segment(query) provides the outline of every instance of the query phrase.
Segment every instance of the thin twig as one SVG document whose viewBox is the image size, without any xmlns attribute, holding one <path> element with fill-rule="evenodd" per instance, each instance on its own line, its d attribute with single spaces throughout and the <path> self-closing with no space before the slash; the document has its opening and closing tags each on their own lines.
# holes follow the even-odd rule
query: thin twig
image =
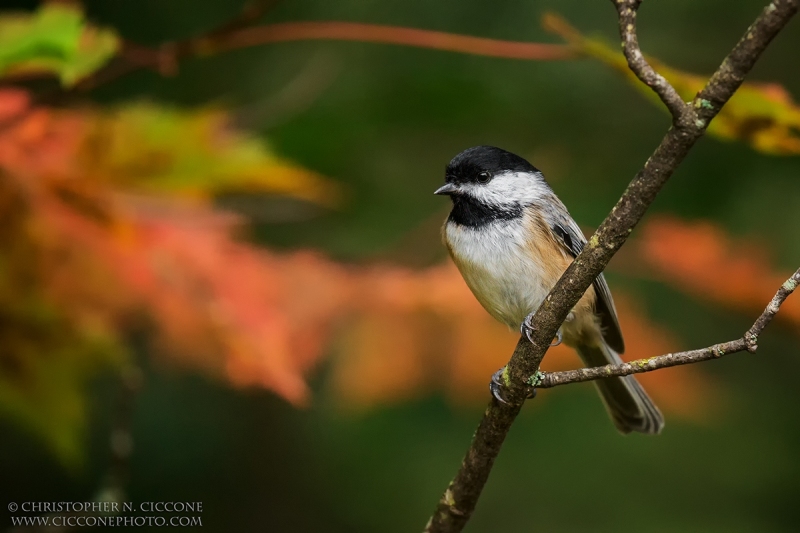
<svg viewBox="0 0 800 533">
<path fill-rule="evenodd" d="M 470 36 L 423 29 L 349 22 L 327 21 L 319 22 L 310 21 L 306 22 L 289 22 L 250 28 L 235 33 L 216 43 L 218 52 L 270 43 L 306 40 L 334 40 L 379 43 L 418 47 L 483 56 L 528 60 L 555 60 L 570 59 L 576 57 L 574 52 L 565 45 L 510 41 Z"/>
<path fill-rule="evenodd" d="M 683 118 L 691 108 L 664 77 L 657 73 L 648 62 L 639 47 L 636 22 L 637 12 L 642 0 L 617 0 L 615 4 L 618 14 L 620 37 L 622 41 L 622 48 L 630 69 L 640 80 L 652 89 L 662 100 L 676 120 Z"/>
<path fill-rule="evenodd" d="M 534 386 L 538 388 L 550 388 L 567 384 L 654 371 L 659 369 L 717 359 L 729 354 L 746 351 L 753 353 L 758 349 L 757 341 L 760 334 L 777 313 L 781 305 L 800 283 L 800 268 L 780 288 L 765 309 L 752 326 L 741 338 L 704 348 L 631 361 L 622 364 L 555 372 L 539 372 L 536 376 Z"/>
<path fill-rule="evenodd" d="M 111 455 L 111 463 L 109 467 L 105 484 L 98 495 L 98 499 L 120 503 L 126 501 L 126 495 L 130 466 L 130 460 L 133 450 L 133 421 L 136 399 L 142 387 L 143 373 L 139 367 L 131 363 L 122 368 L 120 372 L 118 397 L 109 440 Z"/>
<path fill-rule="evenodd" d="M 168 76 L 176 74 L 180 61 L 192 57 L 213 55 L 233 50 L 274 43 L 311 40 L 329 40 L 389 44 L 425 48 L 473 55 L 524 60 L 562 60 L 576 58 L 576 54 L 568 45 L 510 41 L 412 28 L 337 21 L 303 21 L 279 23 L 249 27 L 228 23 L 206 34 L 181 41 L 167 42 L 155 48 L 148 47 L 125 41 L 118 59 L 79 83 L 72 90 L 86 91 L 140 69 L 151 69 Z"/>
<path fill-rule="evenodd" d="M 150 68 L 165 76 L 176 75 L 180 59 L 190 56 L 189 51 L 203 48 L 200 43 L 224 38 L 229 35 L 251 26 L 260 19 L 280 1 L 278 0 L 254 0 L 247 3 L 237 15 L 201 35 L 184 40 L 164 43 L 155 49 L 126 40 L 123 40 L 117 57 L 106 66 L 78 83 L 72 90 L 77 91 L 88 91 L 143 68 Z"/>
<path fill-rule="evenodd" d="M 224 36 L 238 30 L 251 26 L 265 15 L 278 4 L 280 0 L 252 0 L 246 4 L 237 16 L 221 24 L 217 27 L 206 34 L 206 37 L 211 38 L 220 36 Z"/>
<path fill-rule="evenodd" d="M 491 401 L 478 427 L 460 468 L 437 505 L 424 531 L 440 533 L 461 531 L 470 518 L 504 440 L 530 390 L 529 378 L 537 373 L 542 359 L 557 331 L 569 312 L 627 239 L 666 182 L 698 139 L 703 135 L 708 124 L 736 90 L 761 53 L 797 11 L 800 0 L 773 0 L 763 10 L 700 94 L 703 98 L 694 100 L 692 110 L 698 118 L 693 121 L 676 120 L 643 168 L 636 175 L 618 202 L 536 312 L 533 321 L 536 327 L 529 342 L 521 337 L 503 375 L 503 396 L 509 401 L 508 405 Z M 632 41 L 631 46 L 637 47 L 636 41 Z"/>
</svg>

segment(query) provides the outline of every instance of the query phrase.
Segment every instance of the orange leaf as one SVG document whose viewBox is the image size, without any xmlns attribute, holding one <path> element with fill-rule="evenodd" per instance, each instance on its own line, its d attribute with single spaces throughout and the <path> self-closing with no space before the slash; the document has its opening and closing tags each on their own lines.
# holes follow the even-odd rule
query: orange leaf
<svg viewBox="0 0 800 533">
<path fill-rule="evenodd" d="M 754 317 L 761 313 L 776 291 L 792 273 L 776 271 L 768 260 L 769 254 L 762 244 L 747 240 L 734 240 L 720 226 L 708 221 L 685 222 L 673 217 L 663 215 L 651 220 L 644 228 L 639 242 L 640 252 L 654 273 L 661 279 L 667 281 L 692 294 L 749 313 Z M 800 300 L 788 299 L 783 305 L 776 319 L 800 324 Z"/>
</svg>

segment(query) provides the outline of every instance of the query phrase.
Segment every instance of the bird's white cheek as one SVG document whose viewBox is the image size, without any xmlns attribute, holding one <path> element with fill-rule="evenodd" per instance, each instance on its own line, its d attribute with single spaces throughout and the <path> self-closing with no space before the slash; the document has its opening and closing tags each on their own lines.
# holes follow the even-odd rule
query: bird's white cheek
<svg viewBox="0 0 800 533">
<path fill-rule="evenodd" d="M 478 184 L 472 183 L 462 185 L 463 190 L 479 201 L 488 205 L 501 206 L 512 206 L 527 205 L 541 201 L 551 193 L 550 189 L 540 177 L 526 172 L 505 172 L 496 176 L 486 184 Z"/>
</svg>

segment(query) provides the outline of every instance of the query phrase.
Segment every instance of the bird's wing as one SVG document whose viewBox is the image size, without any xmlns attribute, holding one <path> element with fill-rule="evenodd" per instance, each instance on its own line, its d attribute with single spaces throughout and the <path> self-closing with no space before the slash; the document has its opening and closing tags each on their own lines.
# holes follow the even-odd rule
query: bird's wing
<svg viewBox="0 0 800 533">
<path fill-rule="evenodd" d="M 593 284 L 597 297 L 595 310 L 600 319 L 600 324 L 604 339 L 609 346 L 618 353 L 624 353 L 624 343 L 614 303 L 607 283 L 602 273 L 595 280 Z M 550 221 L 550 226 L 557 240 L 561 242 L 570 255 L 574 258 L 581 252 L 586 242 L 584 235 L 576 223 L 568 215 Z"/>
</svg>

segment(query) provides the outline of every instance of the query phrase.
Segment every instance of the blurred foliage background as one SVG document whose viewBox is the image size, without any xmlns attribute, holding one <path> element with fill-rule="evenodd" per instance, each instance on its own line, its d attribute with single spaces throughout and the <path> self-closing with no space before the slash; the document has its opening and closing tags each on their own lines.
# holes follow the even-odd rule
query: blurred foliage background
<svg viewBox="0 0 800 533">
<path fill-rule="evenodd" d="M 450 206 L 432 195 L 451 156 L 474 144 L 493 144 L 521 154 L 540 168 L 587 233 L 601 221 L 668 127 L 668 115 L 619 68 L 615 12 L 606 2 L 528 1 L 280 1 L 247 24 L 255 26 L 292 21 L 343 21 L 410 27 L 505 40 L 571 44 L 569 60 L 525 61 L 373 43 L 297 40 L 222 51 L 201 41 L 184 60 L 173 61 L 177 45 L 239 17 L 246 4 L 220 0 L 84 0 L 85 21 L 74 2 L 40 3 L 4 1 L 0 21 L 0 486 L 3 501 L 83 501 L 111 493 L 125 501 L 203 501 L 203 526 L 210 531 L 384 532 L 420 530 L 459 463 L 486 401 L 488 377 L 509 357 L 517 335 L 494 323 L 471 297 L 440 245 L 439 228 Z M 800 301 L 791 299 L 759 343 L 759 353 L 643 376 L 642 381 L 665 411 L 667 427 L 660 437 L 618 436 L 589 384 L 543 392 L 524 410 L 497 463 L 468 531 L 796 531 L 800 438 L 796 417 Z M 741 335 L 800 260 L 799 116 L 791 95 L 800 95 L 799 33 L 794 22 L 769 47 L 738 97 L 675 174 L 640 228 L 608 269 L 631 359 L 711 344 Z M 759 0 L 647 3 L 640 12 L 640 42 L 688 99 L 720 62 L 763 6 Z M 568 348 L 550 351 L 544 366 L 567 369 L 580 364 Z M 11 525 L 4 504 L 0 528 Z"/>
</svg>

